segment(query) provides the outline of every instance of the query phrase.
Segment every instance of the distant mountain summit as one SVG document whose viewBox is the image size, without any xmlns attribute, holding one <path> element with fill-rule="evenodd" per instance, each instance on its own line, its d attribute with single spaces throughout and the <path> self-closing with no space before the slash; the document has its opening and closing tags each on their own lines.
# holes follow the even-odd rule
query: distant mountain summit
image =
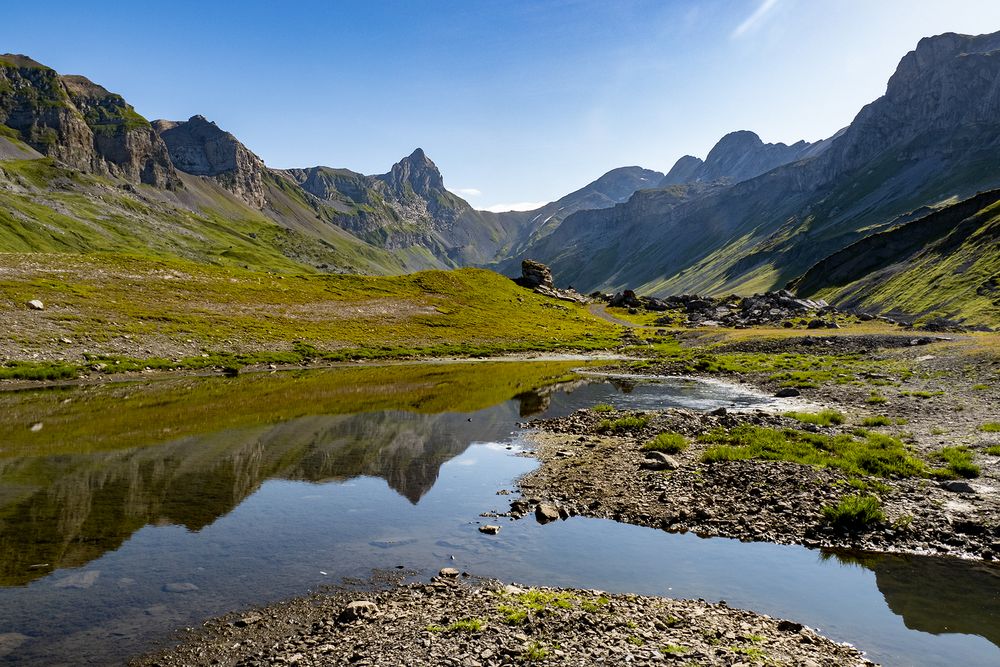
<svg viewBox="0 0 1000 667">
<path fill-rule="evenodd" d="M 426 155 L 422 149 L 418 147 L 408 156 L 393 165 L 389 173 L 378 177 L 382 181 L 386 183 L 397 196 L 404 197 L 411 193 L 425 198 L 436 197 L 445 189 L 443 177 L 435 164 Z"/>
<path fill-rule="evenodd" d="M 815 154 L 825 148 L 822 141 L 815 144 L 800 141 L 790 146 L 782 143 L 765 144 L 755 132 L 740 130 L 725 135 L 711 150 L 704 161 L 692 156 L 683 156 L 659 183 L 661 187 L 689 183 L 723 181 L 736 183 L 750 179 L 778 167 Z"/>
</svg>

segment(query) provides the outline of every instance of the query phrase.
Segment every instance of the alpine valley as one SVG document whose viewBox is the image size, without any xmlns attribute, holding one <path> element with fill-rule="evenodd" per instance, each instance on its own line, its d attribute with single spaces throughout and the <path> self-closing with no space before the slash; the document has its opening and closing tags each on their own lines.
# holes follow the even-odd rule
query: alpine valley
<svg viewBox="0 0 1000 667">
<path fill-rule="evenodd" d="M 534 211 L 481 212 L 447 189 L 435 163 L 419 148 L 379 175 L 323 166 L 273 170 L 234 136 L 200 115 L 184 121 L 148 121 L 121 97 L 78 75 L 61 75 L 24 55 L 0 57 L 0 252 L 123 252 L 280 272 L 394 274 L 434 268 L 487 267 L 514 275 L 526 257 L 549 264 L 557 278 L 583 291 L 632 289 L 655 296 L 685 292 L 746 294 L 790 286 L 804 296 L 822 297 L 831 303 L 918 318 L 933 314 L 980 325 L 994 320 L 1000 300 L 994 188 L 1000 187 L 1000 33 L 977 36 L 946 34 L 924 39 L 900 61 L 884 95 L 862 109 L 851 124 L 823 142 L 766 145 L 752 131 L 735 131 L 722 138 L 704 159 L 683 156 L 666 175 L 637 167 L 617 168 L 577 191 Z M 865 260 L 843 267 L 838 253 L 856 254 L 863 247 Z M 824 270 L 833 261 L 840 270 Z"/>
</svg>

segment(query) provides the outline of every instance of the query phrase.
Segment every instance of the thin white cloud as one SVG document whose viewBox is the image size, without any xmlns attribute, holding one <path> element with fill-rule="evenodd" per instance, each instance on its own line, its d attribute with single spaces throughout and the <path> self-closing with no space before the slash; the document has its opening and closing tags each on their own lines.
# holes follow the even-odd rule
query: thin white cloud
<svg viewBox="0 0 1000 667">
<path fill-rule="evenodd" d="M 455 194 L 465 197 L 476 197 L 481 196 L 482 192 L 478 189 L 474 188 L 458 188 L 450 190 Z"/>
<path fill-rule="evenodd" d="M 511 211 L 530 211 L 541 207 L 549 202 L 521 202 L 505 204 L 498 204 L 487 207 L 483 210 L 497 213 Z"/>
<path fill-rule="evenodd" d="M 730 36 L 731 39 L 736 39 L 760 25 L 774 7 L 778 4 L 779 0 L 763 0 L 755 11 L 738 26 L 733 31 Z"/>
</svg>

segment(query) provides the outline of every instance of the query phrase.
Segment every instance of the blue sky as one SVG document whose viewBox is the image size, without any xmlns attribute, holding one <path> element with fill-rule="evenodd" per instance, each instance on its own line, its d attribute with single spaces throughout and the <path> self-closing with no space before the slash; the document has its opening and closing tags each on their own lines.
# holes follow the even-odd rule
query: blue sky
<svg viewBox="0 0 1000 667">
<path fill-rule="evenodd" d="M 709 0 L 695 2 L 604 0 L 408 2 L 218 2 L 120 3 L 112 1 L 97 4 L 73 2 L 17 3 L 4 8 L 0 50 L 27 54 L 64 73 L 80 73 L 123 95 L 148 118 L 184 119 L 199 112 L 235 134 L 270 165 L 279 167 L 327 165 L 380 174 L 419 145 L 440 166 L 447 186 L 480 208 L 551 201 L 615 167 L 636 164 L 665 172 L 684 153 L 703 157 L 722 135 L 735 129 L 753 129 L 766 141 L 819 140 L 848 124 L 861 107 L 881 94 L 899 59 L 922 37 L 948 31 L 978 33 L 1000 30 L 1000 2 L 964 0 Z"/>
</svg>

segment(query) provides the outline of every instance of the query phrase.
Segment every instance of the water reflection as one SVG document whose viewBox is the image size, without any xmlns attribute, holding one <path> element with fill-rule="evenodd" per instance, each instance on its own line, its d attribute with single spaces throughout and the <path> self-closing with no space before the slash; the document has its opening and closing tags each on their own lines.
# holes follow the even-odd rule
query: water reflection
<svg viewBox="0 0 1000 667">
<path fill-rule="evenodd" d="M 981 636 L 1000 648 L 1000 567 L 986 563 L 896 554 L 882 555 L 829 552 L 840 563 L 866 568 L 875 574 L 876 584 L 891 611 L 902 618 L 907 628 L 937 635 L 956 633 Z"/>
<path fill-rule="evenodd" d="M 23 585 L 60 567 L 78 567 L 117 547 L 142 526 L 175 524 L 197 532 L 233 510 L 268 478 L 311 482 L 340 481 L 360 476 L 378 477 L 414 504 L 435 484 L 441 464 L 461 453 L 474 441 L 506 439 L 518 418 L 543 411 L 554 388 L 572 386 L 567 364 L 492 367 L 483 363 L 474 374 L 503 372 L 504 382 L 499 387 L 484 380 L 478 387 L 479 398 L 468 393 L 454 399 L 454 405 L 471 407 L 503 400 L 496 409 L 471 412 L 442 412 L 438 395 L 452 384 L 461 386 L 471 369 L 460 366 L 415 368 L 383 377 L 392 387 L 369 380 L 368 386 L 353 386 L 352 399 L 314 407 L 336 412 L 395 402 L 432 412 L 385 410 L 347 414 L 313 414 L 275 421 L 262 419 L 274 394 L 253 394 L 254 381 L 227 382 L 225 394 L 215 394 L 224 406 L 199 405 L 194 420 L 165 422 L 162 414 L 174 417 L 177 402 L 189 401 L 190 380 L 149 389 L 157 396 L 136 395 L 137 386 L 19 396 L 18 415 L 22 424 L 48 422 L 50 429 L 20 429 L 20 442 L 11 434 L 4 449 L 25 454 L 0 458 L 0 585 Z M 68 434 L 87 426 L 92 438 L 112 451 L 74 452 Z M 301 378 L 290 387 L 299 397 L 330 380 L 343 382 L 340 372 Z M 137 409 L 123 413 L 102 411 L 111 402 L 123 399 L 123 391 L 139 399 Z M 211 430 L 220 417 L 227 429 L 158 442 L 176 431 Z M 115 450 L 116 443 L 134 438 L 137 431 L 151 440 L 148 445 Z M 226 406 L 236 401 L 250 423 L 238 426 Z M 195 383 L 198 390 L 221 381 L 209 378 Z M 542 385 L 518 392 L 523 383 Z M 52 455 L 28 455 L 32 448 Z M 516 391 L 516 401 L 505 402 Z"/>
<path fill-rule="evenodd" d="M 483 537 L 474 525 L 480 512 L 507 507 L 496 491 L 535 465 L 505 452 L 518 422 L 532 415 L 559 416 L 600 402 L 626 409 L 748 407 L 770 400 L 727 386 L 675 379 L 653 384 L 639 377 L 619 381 L 569 372 L 577 364 L 511 363 L 346 368 L 333 371 L 176 381 L 0 395 L 0 603 L 0 663 L 35 664 L 110 664 L 181 627 L 228 610 L 306 592 L 309 588 L 401 564 L 431 573 L 446 563 L 507 580 L 714 599 L 805 622 L 841 640 L 855 641 L 887 664 L 986 664 L 1000 653 L 977 635 L 998 643 L 998 569 L 941 559 L 843 556 L 823 561 L 804 548 L 677 535 L 607 521 L 577 518 L 540 527 L 529 521 L 506 523 L 499 536 Z"/>
</svg>

